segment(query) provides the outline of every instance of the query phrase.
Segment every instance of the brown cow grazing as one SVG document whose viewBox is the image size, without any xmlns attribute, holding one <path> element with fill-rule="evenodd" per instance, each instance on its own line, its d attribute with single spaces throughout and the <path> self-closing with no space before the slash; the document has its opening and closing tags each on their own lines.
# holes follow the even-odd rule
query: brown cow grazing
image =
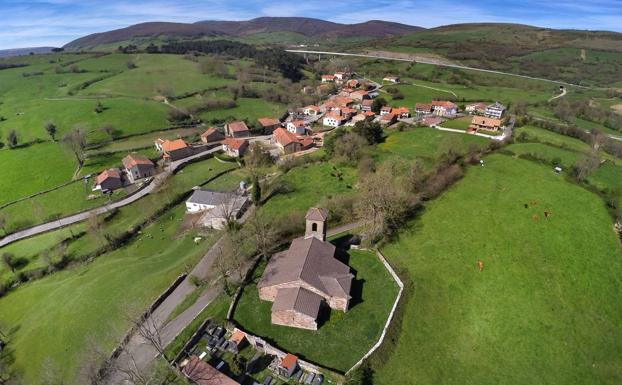
<svg viewBox="0 0 622 385">
<path fill-rule="evenodd" d="M 480 273 L 481 271 L 482 273 L 484 266 L 484 262 L 481 260 L 477 260 L 477 267 Z"/>
</svg>

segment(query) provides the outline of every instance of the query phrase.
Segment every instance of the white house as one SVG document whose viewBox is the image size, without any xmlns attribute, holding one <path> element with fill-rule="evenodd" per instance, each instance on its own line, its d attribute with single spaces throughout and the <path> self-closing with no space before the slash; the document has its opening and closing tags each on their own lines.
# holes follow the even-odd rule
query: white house
<svg viewBox="0 0 622 385">
<path fill-rule="evenodd" d="M 288 132 L 298 135 L 303 135 L 305 134 L 307 129 L 307 123 L 301 120 L 296 120 L 294 121 L 287 122 L 287 123 L 286 127 Z"/>
<path fill-rule="evenodd" d="M 496 103 L 487 106 L 485 111 L 484 114 L 486 117 L 497 119 L 501 119 L 504 115 L 506 111 L 506 107 L 501 104 L 497 102 L 494 102 Z"/>
<path fill-rule="evenodd" d="M 305 115 L 314 116 L 318 115 L 320 112 L 320 107 L 314 105 L 310 105 L 305 107 L 304 106 L 303 112 Z"/>
<path fill-rule="evenodd" d="M 393 83 L 398 83 L 400 79 L 396 76 L 385 76 L 383 79 L 383 81 Z"/>
<path fill-rule="evenodd" d="M 446 101 L 433 101 L 432 106 L 433 114 L 438 116 L 447 117 L 452 117 L 457 114 L 458 108 L 456 104 L 452 102 Z"/>
<path fill-rule="evenodd" d="M 338 127 L 345 123 L 347 120 L 345 117 L 332 113 L 324 116 L 323 123 L 324 126 L 334 127 Z"/>
<path fill-rule="evenodd" d="M 186 202 L 187 212 L 192 213 L 205 213 L 201 216 L 200 223 L 204 226 L 217 229 L 223 229 L 229 220 L 237 220 L 249 204 L 248 197 L 237 192 L 225 193 L 202 189 L 197 189 Z"/>
</svg>

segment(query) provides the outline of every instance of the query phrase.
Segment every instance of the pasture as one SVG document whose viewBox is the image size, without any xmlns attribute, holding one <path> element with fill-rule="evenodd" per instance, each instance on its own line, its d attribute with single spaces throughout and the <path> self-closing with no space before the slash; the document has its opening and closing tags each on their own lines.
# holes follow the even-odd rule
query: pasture
<svg viewBox="0 0 622 385">
<path fill-rule="evenodd" d="M 609 216 L 600 198 L 554 174 L 550 167 L 502 155 L 487 156 L 485 167 L 471 167 L 464 179 L 442 196 L 428 205 L 422 215 L 401 232 L 396 240 L 383 248 L 383 253 L 411 279 L 415 288 L 410 298 L 403 303 L 402 323 L 385 364 L 376 368 L 374 383 L 503 384 L 578 384 L 591 383 L 614 384 L 622 382 L 622 333 L 617 326 L 622 322 L 622 310 L 616 305 L 621 283 L 622 263 L 618 241 Z M 484 270 L 480 273 L 476 267 L 476 260 L 484 261 Z M 546 219 L 545 210 L 552 214 Z"/>
</svg>

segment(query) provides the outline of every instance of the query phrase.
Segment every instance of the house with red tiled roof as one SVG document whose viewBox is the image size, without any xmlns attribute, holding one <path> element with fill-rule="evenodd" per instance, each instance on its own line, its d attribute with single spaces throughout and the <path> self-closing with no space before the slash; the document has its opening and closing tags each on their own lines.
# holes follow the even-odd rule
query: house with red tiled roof
<svg viewBox="0 0 622 385">
<path fill-rule="evenodd" d="M 286 378 L 288 378 L 292 376 L 298 367 L 298 359 L 295 355 L 288 353 L 281 359 L 277 367 L 278 374 Z"/>
<path fill-rule="evenodd" d="M 281 126 L 281 122 L 277 119 L 273 118 L 264 117 L 258 119 L 259 124 L 262 126 L 264 134 L 268 134 L 272 133 L 275 129 Z"/>
<path fill-rule="evenodd" d="M 243 157 L 245 153 L 248 148 L 249 144 L 248 140 L 244 139 L 234 138 L 226 138 L 223 142 L 223 150 L 228 156 L 235 157 Z"/>
<path fill-rule="evenodd" d="M 386 115 L 391 113 L 392 109 L 390 106 L 382 106 L 380 110 L 380 116 Z"/>
<path fill-rule="evenodd" d="M 368 91 L 364 90 L 358 90 L 351 92 L 349 95 L 350 98 L 356 101 L 362 101 L 365 99 L 371 99 L 371 97 L 369 95 Z"/>
<path fill-rule="evenodd" d="M 350 73 L 342 72 L 337 72 L 335 73 L 334 74 L 335 80 L 343 81 L 348 79 L 350 75 L 348 74 Z"/>
<path fill-rule="evenodd" d="M 340 96 L 336 96 L 331 99 L 333 103 L 337 106 L 342 107 L 346 107 L 351 105 L 355 102 L 354 101 L 353 99 L 349 97 Z"/>
<path fill-rule="evenodd" d="M 314 105 L 310 105 L 305 107 L 304 106 L 303 113 L 306 115 L 314 116 L 320 113 L 321 111 L 320 107 Z"/>
<path fill-rule="evenodd" d="M 187 157 L 192 155 L 192 150 L 186 143 L 183 139 L 167 140 L 157 139 L 155 142 L 156 149 L 162 153 L 165 160 L 173 161 Z"/>
<path fill-rule="evenodd" d="M 369 99 L 363 99 L 361 103 L 361 110 L 365 112 L 370 111 L 371 111 L 373 104 L 373 100 Z"/>
<path fill-rule="evenodd" d="M 189 359 L 183 361 L 180 366 L 182 374 L 189 380 L 198 385 L 240 385 L 238 382 L 227 376 L 206 362 L 202 360 L 196 355 L 192 355 Z"/>
<path fill-rule="evenodd" d="M 456 115 L 458 111 L 458 107 L 455 103 L 448 101 L 433 101 L 432 106 L 433 114 L 438 116 L 445 117 L 452 117 Z"/>
<path fill-rule="evenodd" d="M 399 118 L 409 118 L 410 116 L 410 111 L 408 108 L 404 107 L 400 107 L 398 108 L 393 108 L 391 111 L 391 113 L 395 115 Z"/>
<path fill-rule="evenodd" d="M 236 329 L 229 338 L 228 341 L 229 342 L 228 347 L 229 350 L 236 354 L 244 347 L 247 342 L 246 334 L 240 330 Z"/>
<path fill-rule="evenodd" d="M 298 135 L 303 135 L 307 132 L 308 126 L 306 122 L 302 120 L 295 120 L 293 121 L 287 122 L 286 126 L 288 131 L 291 133 Z"/>
<path fill-rule="evenodd" d="M 225 137 L 222 133 L 215 128 L 213 127 L 209 127 L 205 132 L 200 135 L 201 139 L 202 142 L 207 144 L 209 143 L 213 143 L 222 141 Z"/>
<path fill-rule="evenodd" d="M 95 179 L 95 183 L 93 191 L 99 190 L 103 192 L 110 192 L 123 187 L 122 175 L 119 169 L 115 168 L 111 168 L 103 171 Z"/>
<path fill-rule="evenodd" d="M 335 80 L 335 76 L 330 74 L 325 74 L 327 75 L 322 75 L 321 78 L 322 83 L 330 82 L 334 82 Z"/>
<path fill-rule="evenodd" d="M 313 139 L 309 137 L 300 137 L 290 132 L 283 128 L 279 128 L 274 131 L 272 141 L 285 154 L 290 154 L 311 148 L 314 144 Z"/>
<path fill-rule="evenodd" d="M 432 108 L 432 104 L 424 103 L 416 103 L 415 106 L 415 110 L 417 115 L 420 115 L 431 114 L 433 109 Z"/>
<path fill-rule="evenodd" d="M 326 126 L 333 127 L 337 127 L 343 125 L 347 120 L 345 117 L 333 112 L 333 113 L 326 114 L 323 119 L 323 125 Z"/>
<path fill-rule="evenodd" d="M 146 157 L 140 155 L 134 154 L 130 154 L 122 159 L 123 166 L 130 182 L 133 183 L 138 180 L 149 177 L 154 175 L 155 171 L 155 166 L 153 162 Z"/>
<path fill-rule="evenodd" d="M 395 123 L 397 120 L 397 115 L 396 115 L 392 113 L 388 113 L 380 116 L 380 123 L 389 125 Z"/>
<path fill-rule="evenodd" d="M 356 79 L 351 79 L 346 82 L 347 86 L 351 88 L 355 88 L 359 87 L 360 84 L 358 80 Z"/>
<path fill-rule="evenodd" d="M 242 138 L 250 136 L 250 131 L 245 122 L 243 121 L 236 121 L 225 124 L 225 135 L 232 138 Z"/>
<path fill-rule="evenodd" d="M 470 125 L 469 128 L 470 131 L 476 131 L 480 129 L 491 131 L 498 131 L 501 127 L 502 121 L 499 119 L 491 118 L 480 116 L 474 116 Z"/>
<path fill-rule="evenodd" d="M 310 208 L 305 217 L 306 223 L 304 236 L 294 239 L 288 249 L 272 256 L 257 286 L 260 299 L 273 302 L 271 320 L 273 324 L 313 330 L 317 330 L 317 321 L 321 308 L 325 305 L 333 309 L 346 312 L 349 308 L 351 287 L 354 277 L 349 267 L 335 258 L 336 247 L 326 240 L 328 211 L 321 208 Z"/>
</svg>

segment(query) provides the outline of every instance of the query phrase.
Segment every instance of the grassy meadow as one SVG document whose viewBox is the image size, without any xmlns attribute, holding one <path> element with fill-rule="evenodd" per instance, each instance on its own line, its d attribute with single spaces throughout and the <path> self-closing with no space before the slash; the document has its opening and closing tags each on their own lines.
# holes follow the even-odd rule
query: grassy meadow
<svg viewBox="0 0 622 385">
<path fill-rule="evenodd" d="M 404 302 L 403 319 L 394 347 L 385 364 L 376 370 L 373 383 L 504 384 L 577 384 L 592 383 L 613 384 L 620 383 L 622 339 L 618 326 L 622 321 L 622 312 L 616 304 L 617 293 L 622 289 L 620 249 L 609 216 L 601 199 L 588 191 L 567 182 L 548 167 L 502 155 L 491 155 L 486 160 L 486 167 L 471 167 L 464 180 L 426 207 L 425 212 L 400 234 L 398 239 L 382 248 L 383 253 L 411 279 L 415 288 L 411 298 Z M 477 272 L 476 260 L 484 261 L 484 272 Z M 552 213 L 547 220 L 544 210 Z"/>
</svg>

